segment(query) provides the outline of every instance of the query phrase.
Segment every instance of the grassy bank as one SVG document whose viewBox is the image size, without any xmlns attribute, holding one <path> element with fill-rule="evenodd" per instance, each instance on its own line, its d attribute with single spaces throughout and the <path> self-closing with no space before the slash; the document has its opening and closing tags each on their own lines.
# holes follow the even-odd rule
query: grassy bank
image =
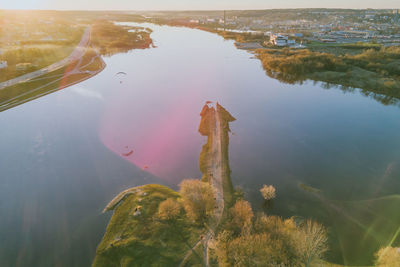
<svg viewBox="0 0 400 267">
<path fill-rule="evenodd" d="M 257 50 L 257 56 L 261 61 L 267 75 L 283 82 L 292 84 L 299 83 L 309 80 L 323 82 L 328 85 L 339 85 L 344 90 L 351 90 L 351 88 L 361 88 L 365 95 L 371 95 L 384 104 L 395 104 L 399 102 L 400 96 L 400 47 L 383 47 L 379 48 L 367 49 L 355 55 L 348 54 L 342 55 L 336 55 L 331 53 L 312 51 L 309 49 L 296 50 L 287 48 L 283 49 L 263 49 Z"/>
<path fill-rule="evenodd" d="M 93 266 L 97 267 L 102 266 L 112 267 L 113 266 L 177 266 L 185 254 L 197 241 L 201 233 L 204 229 L 188 219 L 183 211 L 173 220 L 161 220 L 158 215 L 158 210 L 160 203 L 167 199 L 179 200 L 181 197 L 178 193 L 164 186 L 158 185 L 146 185 L 137 188 L 137 192 L 126 197 L 120 205 L 116 208 L 113 216 L 107 228 L 106 233 L 97 249 L 97 255 L 94 261 Z M 134 214 L 140 206 L 140 214 Z"/>
</svg>

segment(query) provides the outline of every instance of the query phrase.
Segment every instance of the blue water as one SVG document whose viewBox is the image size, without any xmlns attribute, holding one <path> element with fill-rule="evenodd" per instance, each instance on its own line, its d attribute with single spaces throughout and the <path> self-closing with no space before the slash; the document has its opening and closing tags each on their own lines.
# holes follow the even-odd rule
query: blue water
<svg viewBox="0 0 400 267">
<path fill-rule="evenodd" d="M 0 266 L 86 266 L 91 263 L 110 216 L 100 212 L 115 194 L 129 187 L 146 183 L 162 183 L 175 188 L 183 178 L 199 178 L 198 158 L 204 139 L 197 131 L 200 111 L 206 100 L 218 101 L 238 120 L 231 124 L 232 131 L 230 153 L 233 185 L 241 186 L 256 210 L 287 217 L 295 215 L 313 218 L 324 223 L 330 230 L 332 247 L 327 259 L 340 263 L 370 263 L 372 255 L 354 258 L 342 256 L 344 250 L 365 245 L 346 237 L 336 225 L 330 223 L 335 214 L 322 212 L 321 201 L 298 187 L 302 183 L 322 191 L 323 198 L 330 201 L 353 201 L 400 194 L 400 109 L 396 106 L 385 106 L 357 91 L 345 93 L 338 89 L 327 90 L 310 82 L 300 85 L 287 85 L 267 77 L 259 61 L 249 52 L 236 49 L 232 42 L 214 34 L 192 29 L 150 25 L 143 25 L 151 27 L 156 48 L 137 50 L 104 58 L 107 66 L 100 74 L 84 82 L 0 113 Z M 272 207 L 265 207 L 258 191 L 263 184 L 273 184 L 278 190 Z M 135 152 L 128 157 L 122 155 L 131 150 Z M 122 70 L 128 75 L 115 75 Z"/>
</svg>

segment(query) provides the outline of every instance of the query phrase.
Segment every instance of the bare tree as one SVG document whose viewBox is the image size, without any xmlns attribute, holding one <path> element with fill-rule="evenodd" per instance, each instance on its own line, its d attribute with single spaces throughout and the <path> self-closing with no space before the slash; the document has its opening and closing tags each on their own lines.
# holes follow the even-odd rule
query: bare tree
<svg viewBox="0 0 400 267">
<path fill-rule="evenodd" d="M 263 186 L 260 190 L 261 193 L 265 200 L 270 200 L 275 198 L 276 196 L 276 191 L 275 187 L 271 185 L 267 186 L 268 185 L 263 185 Z"/>
<path fill-rule="evenodd" d="M 306 267 L 309 267 L 312 261 L 316 259 L 320 259 L 323 255 L 328 249 L 327 243 L 328 239 L 326 230 L 323 225 L 320 224 L 311 220 L 306 220 L 300 227 L 297 237 L 297 248 L 299 253 L 299 257 Z"/>
</svg>

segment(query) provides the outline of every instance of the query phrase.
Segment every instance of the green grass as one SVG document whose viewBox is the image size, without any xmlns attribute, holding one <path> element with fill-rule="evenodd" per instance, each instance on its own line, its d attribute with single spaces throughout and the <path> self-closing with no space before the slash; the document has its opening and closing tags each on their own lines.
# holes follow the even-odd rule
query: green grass
<svg viewBox="0 0 400 267">
<path fill-rule="evenodd" d="M 400 246 L 400 214 L 399 210 L 400 204 L 400 195 L 391 195 L 391 196 L 359 201 L 332 201 L 321 198 L 323 204 L 323 208 L 329 217 L 332 224 L 331 230 L 333 230 L 337 239 L 337 243 L 342 254 L 344 264 L 355 265 L 367 265 L 374 261 L 374 255 L 381 247 L 392 246 Z"/>
<path fill-rule="evenodd" d="M 145 49 L 151 47 L 153 42 L 150 36 L 152 31 L 141 27 L 133 27 L 127 26 L 117 25 L 109 21 L 104 21 L 100 20 L 93 23 L 92 28 L 93 29 L 92 36 L 92 44 L 97 47 L 102 55 L 106 55 L 110 56 L 118 53 L 127 52 L 133 49 Z M 130 32 L 131 28 L 137 30 L 136 32 Z"/>
<path fill-rule="evenodd" d="M 157 218 L 158 207 L 161 202 L 167 198 L 171 198 L 179 200 L 180 196 L 178 193 L 164 186 L 158 185 L 146 185 L 139 187 L 139 192 L 127 196 L 115 210 L 104 236 L 97 249 L 97 255 L 92 266 L 177 266 L 191 246 L 195 244 L 204 229 L 188 220 L 183 211 L 178 218 L 171 222 L 166 222 L 162 221 Z M 142 214 L 135 216 L 133 215 L 135 207 L 142 206 Z M 194 258 L 190 260 L 199 264 L 201 259 Z"/>
<path fill-rule="evenodd" d="M 290 84 L 302 83 L 307 80 L 310 80 L 322 82 L 324 87 L 328 88 L 338 86 L 345 91 L 352 91 L 354 87 L 362 89 L 362 93 L 375 99 L 385 105 L 394 105 L 400 103 L 400 48 L 394 47 L 371 49 L 362 49 L 361 53 L 351 54 L 347 53 L 339 55 L 335 52 L 328 52 L 327 49 L 344 49 L 336 47 L 322 46 L 323 51 L 319 51 L 315 48 L 297 50 L 295 49 L 261 49 L 257 50 L 257 56 L 261 61 L 264 68 L 268 76 Z"/>
<path fill-rule="evenodd" d="M 93 267 L 108 266 L 178 266 L 185 256 L 199 239 L 200 235 L 208 231 L 205 227 L 190 221 L 182 210 L 180 215 L 172 221 L 163 221 L 157 216 L 159 204 L 169 198 L 175 199 L 179 202 L 181 197 L 178 193 L 164 186 L 158 185 L 146 185 L 126 190 L 121 193 L 108 204 L 105 210 L 115 210 L 103 238 L 97 249 L 97 255 L 93 263 Z M 199 128 L 199 132 L 208 137 L 208 141 L 203 147 L 199 161 L 200 167 L 203 173 L 203 179 L 209 182 L 208 171 L 208 161 L 211 156 L 210 151 L 215 122 L 215 109 L 205 106 L 201 112 L 202 118 Z M 232 201 L 233 195 L 233 189 L 230 174 L 228 153 L 229 139 L 228 133 L 229 129 L 229 122 L 235 120 L 225 109 L 218 105 L 217 112 L 219 112 L 222 124 L 224 138 L 222 138 L 224 167 L 226 165 L 228 175 L 224 177 L 223 184 L 225 207 L 228 208 Z M 185 266 L 202 266 L 202 244 L 196 248 L 196 252 L 191 254 L 185 263 Z M 142 211 L 140 215 L 134 215 L 135 211 L 140 206 Z"/>
<path fill-rule="evenodd" d="M 202 180 L 208 183 L 210 180 L 208 166 L 209 168 L 209 159 L 213 157 L 210 155 L 213 142 L 213 133 L 215 125 L 215 112 L 218 112 L 222 126 L 222 145 L 222 149 L 223 165 L 225 169 L 223 171 L 227 174 L 222 181 L 223 185 L 224 195 L 224 199 L 227 207 L 232 204 L 233 198 L 233 186 L 231 181 L 230 176 L 231 171 L 229 165 L 229 155 L 228 151 L 229 145 L 229 131 L 230 133 L 229 123 L 235 120 L 233 116 L 221 106 L 217 103 L 217 111 L 213 108 L 209 108 L 205 104 L 201 113 L 202 118 L 199 127 L 199 131 L 203 136 L 207 136 L 207 143 L 203 145 L 202 150 L 200 154 L 199 160 L 199 164 L 200 170 L 203 173 Z"/>
<path fill-rule="evenodd" d="M 4 60 L 8 62 L 8 67 L 0 70 L 0 82 L 6 81 L 8 80 L 39 69 L 46 67 L 67 57 L 71 54 L 75 47 L 71 45 L 62 45 L 36 44 L 27 46 L 8 48 L 0 57 L 0 61 Z M 16 70 L 16 63 L 31 63 L 35 66 L 26 70 L 20 71 Z"/>
<path fill-rule="evenodd" d="M 209 160 L 211 151 L 211 147 L 213 143 L 213 138 L 212 131 L 214 130 L 215 120 L 214 114 L 215 110 L 205 105 L 202 110 L 200 114 L 201 118 L 200 124 L 198 130 L 200 134 L 207 137 L 207 143 L 203 145 L 199 158 L 199 167 L 202 174 L 202 181 L 209 182 L 210 178 L 208 174 Z"/>
<path fill-rule="evenodd" d="M 222 182 L 224 193 L 225 206 L 230 207 L 233 203 L 233 198 L 234 190 L 230 175 L 231 171 L 229 163 L 229 136 L 230 128 L 229 123 L 236 120 L 227 110 L 217 103 L 217 112 L 218 112 L 221 124 L 222 135 L 221 139 L 222 147 L 222 155 L 223 165 L 225 169 L 223 171 L 227 174 L 223 178 Z"/>
<path fill-rule="evenodd" d="M 314 193 L 320 193 L 321 191 L 321 190 L 307 185 L 303 183 L 301 183 L 300 182 L 299 187 L 302 189 L 307 192 Z"/>
<path fill-rule="evenodd" d="M 332 54 L 337 56 L 350 55 L 355 55 L 360 54 L 369 49 L 372 49 L 377 50 L 381 49 L 382 45 L 373 43 L 344 43 L 340 44 L 334 43 L 318 43 L 314 42 L 310 44 L 307 44 L 307 49 L 313 52 L 326 53 Z"/>
<path fill-rule="evenodd" d="M 357 266 L 351 265 L 353 266 L 345 265 L 336 264 L 321 260 L 318 261 L 316 261 L 311 264 L 311 267 L 374 267 L 372 266 Z"/>
</svg>

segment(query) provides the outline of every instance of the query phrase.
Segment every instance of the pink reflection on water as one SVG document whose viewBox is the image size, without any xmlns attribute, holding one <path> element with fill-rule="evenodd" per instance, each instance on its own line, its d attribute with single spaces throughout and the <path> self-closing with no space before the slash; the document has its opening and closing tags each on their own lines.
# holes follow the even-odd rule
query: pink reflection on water
<svg viewBox="0 0 400 267">
<path fill-rule="evenodd" d="M 100 134 L 100 138 L 106 147 L 112 151 L 117 155 L 134 164 L 139 168 L 165 180 L 180 180 L 194 174 L 192 173 L 194 168 L 197 175 L 198 168 L 197 159 L 201 148 L 202 138 L 197 131 L 198 124 L 200 120 L 201 100 L 199 102 L 196 96 L 186 97 L 184 102 L 181 98 L 167 100 L 159 105 L 155 104 L 149 105 L 139 104 L 135 106 L 132 102 L 125 100 L 130 97 L 115 97 L 107 106 L 101 123 Z"/>
</svg>

